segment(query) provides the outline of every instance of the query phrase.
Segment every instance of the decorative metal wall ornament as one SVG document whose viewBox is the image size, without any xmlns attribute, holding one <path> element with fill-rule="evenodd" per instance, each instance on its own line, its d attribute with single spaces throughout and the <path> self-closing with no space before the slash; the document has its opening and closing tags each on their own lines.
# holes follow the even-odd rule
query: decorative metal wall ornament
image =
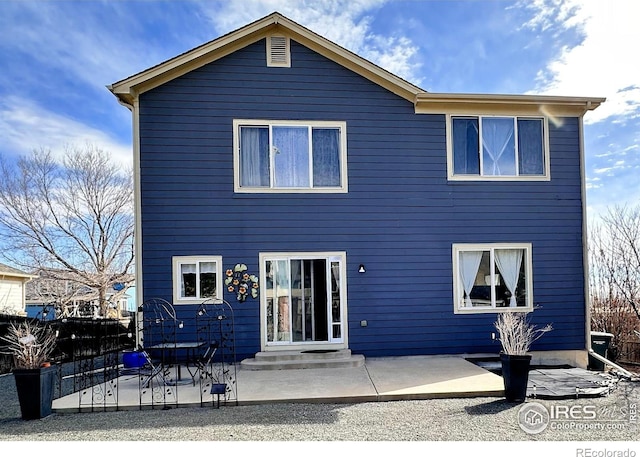
<svg viewBox="0 0 640 457">
<path fill-rule="evenodd" d="M 259 281 L 257 276 L 247 273 L 248 267 L 244 264 L 236 264 L 234 268 L 226 270 L 226 275 L 225 284 L 229 293 L 236 293 L 238 302 L 244 302 L 249 295 L 254 299 L 258 297 Z"/>
</svg>

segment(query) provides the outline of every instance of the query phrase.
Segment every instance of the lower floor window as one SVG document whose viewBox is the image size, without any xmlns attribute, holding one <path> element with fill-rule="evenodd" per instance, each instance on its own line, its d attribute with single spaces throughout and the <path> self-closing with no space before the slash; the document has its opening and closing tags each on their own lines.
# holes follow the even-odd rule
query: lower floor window
<svg viewBox="0 0 640 457">
<path fill-rule="evenodd" d="M 212 298 L 221 297 L 222 283 L 222 258 L 219 256 L 177 256 L 173 258 L 173 281 L 174 303 L 195 303 L 208 298 Z"/>
<path fill-rule="evenodd" d="M 455 311 L 460 312 L 469 312 L 507 308 L 532 308 L 531 244 L 457 244 L 453 245 L 454 289 Z"/>
<path fill-rule="evenodd" d="M 345 254 L 293 254 L 287 255 L 261 254 L 261 268 L 263 275 L 263 314 L 265 321 L 265 338 L 267 344 L 291 344 L 320 342 L 335 343 L 344 342 L 343 318 L 345 297 L 343 284 L 344 278 L 343 268 L 345 261 Z"/>
</svg>

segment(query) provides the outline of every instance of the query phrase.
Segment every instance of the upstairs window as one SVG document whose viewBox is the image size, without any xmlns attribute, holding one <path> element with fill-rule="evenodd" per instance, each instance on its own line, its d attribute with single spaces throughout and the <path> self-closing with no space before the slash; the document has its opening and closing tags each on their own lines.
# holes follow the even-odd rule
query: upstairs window
<svg viewBox="0 0 640 457">
<path fill-rule="evenodd" d="M 342 122 L 254 121 L 234 121 L 235 185 L 236 192 L 346 192 L 346 124 Z"/>
<path fill-rule="evenodd" d="M 503 116 L 450 116 L 450 178 L 455 179 L 548 179 L 548 152 L 545 130 L 545 122 L 544 118 Z"/>
</svg>

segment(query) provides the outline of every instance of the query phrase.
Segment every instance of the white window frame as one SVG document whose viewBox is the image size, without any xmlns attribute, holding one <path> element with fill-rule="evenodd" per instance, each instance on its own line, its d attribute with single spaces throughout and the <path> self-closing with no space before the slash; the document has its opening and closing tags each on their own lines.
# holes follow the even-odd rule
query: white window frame
<svg viewBox="0 0 640 457">
<path fill-rule="evenodd" d="M 461 314 L 495 313 L 508 312 L 529 312 L 533 310 L 533 280 L 532 243 L 480 243 L 476 244 L 464 243 L 452 244 L 453 286 L 453 298 L 454 314 Z M 523 249 L 525 252 L 524 266 L 525 272 L 526 294 L 526 306 L 512 307 L 496 307 L 493 301 L 496 297 L 492 297 L 492 305 L 484 307 L 480 306 L 475 306 L 471 308 L 460 305 L 460 297 L 464 297 L 464 287 L 460 284 L 459 263 L 459 253 L 465 251 L 489 251 L 498 249 Z M 492 270 L 491 279 L 491 286 L 495 283 L 494 275 L 496 272 Z"/>
<path fill-rule="evenodd" d="M 172 272 L 173 304 L 200 304 L 205 300 L 214 297 L 200 297 L 200 286 L 199 275 L 201 263 L 215 262 L 216 266 L 216 299 L 223 299 L 223 288 L 222 256 L 172 256 Z M 181 297 L 181 265 L 186 264 L 196 264 L 196 297 Z"/>
<path fill-rule="evenodd" d="M 458 113 L 454 114 L 447 114 L 446 121 L 447 159 L 448 180 L 457 181 L 550 181 L 549 122 L 547 116 L 539 116 L 524 114 L 515 114 L 511 113 L 501 114 L 485 114 L 471 113 L 467 114 Z M 453 118 L 471 118 L 473 117 L 478 118 L 480 130 L 479 135 L 481 135 L 481 120 L 484 118 L 513 118 L 514 120 L 521 119 L 539 119 L 543 121 L 543 149 L 544 173 L 540 175 L 511 175 L 505 176 L 487 175 L 483 175 L 482 156 L 482 145 L 480 141 L 479 160 L 480 158 L 480 169 L 479 174 L 475 175 L 467 174 L 454 174 L 453 149 Z M 515 122 L 515 145 L 516 173 L 518 173 L 518 155 L 517 122 Z"/>
<path fill-rule="evenodd" d="M 342 121 L 305 121 L 279 120 L 233 119 L 233 126 L 234 179 L 234 191 L 237 193 L 348 193 L 347 166 L 347 135 L 346 122 Z M 273 177 L 270 178 L 271 183 L 270 187 L 249 187 L 241 186 L 240 167 L 240 126 L 269 127 L 271 136 L 271 128 L 279 126 L 294 126 L 314 128 L 335 128 L 340 130 L 340 179 L 341 185 L 336 187 L 273 187 Z M 310 161 L 309 174 L 313 174 L 312 165 L 312 160 Z M 311 158 L 311 148 L 312 142 L 309 140 L 309 153 Z M 271 171 L 273 175 L 273 158 L 271 158 L 272 162 Z"/>
<path fill-rule="evenodd" d="M 321 252 L 259 252 L 260 282 L 262 291 L 260 295 L 260 313 L 261 323 L 260 327 L 261 339 L 261 347 L 262 351 L 307 349 L 311 346 L 315 349 L 348 348 L 347 274 L 347 264 L 346 251 L 323 251 Z M 341 338 L 333 338 L 329 331 L 329 342 L 287 342 L 267 341 L 267 298 L 266 287 L 267 283 L 266 270 L 266 261 L 290 260 L 316 260 L 325 259 L 330 262 L 337 260 L 340 264 L 340 281 L 341 323 Z"/>
</svg>

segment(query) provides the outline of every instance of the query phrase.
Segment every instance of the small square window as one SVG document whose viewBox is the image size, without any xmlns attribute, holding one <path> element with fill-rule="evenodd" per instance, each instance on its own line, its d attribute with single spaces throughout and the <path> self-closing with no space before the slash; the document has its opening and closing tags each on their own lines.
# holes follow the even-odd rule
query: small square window
<svg viewBox="0 0 640 457">
<path fill-rule="evenodd" d="M 174 303 L 198 303 L 206 299 L 213 298 L 222 298 L 222 258 L 218 256 L 185 256 L 181 257 L 173 257 L 173 281 Z"/>
</svg>

